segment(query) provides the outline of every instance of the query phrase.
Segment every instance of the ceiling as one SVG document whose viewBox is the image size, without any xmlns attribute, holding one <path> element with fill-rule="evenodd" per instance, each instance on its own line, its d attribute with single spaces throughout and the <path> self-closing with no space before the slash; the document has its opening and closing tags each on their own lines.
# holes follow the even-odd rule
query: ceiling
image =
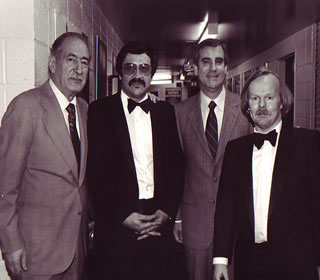
<svg viewBox="0 0 320 280">
<path fill-rule="evenodd" d="M 218 14 L 218 39 L 222 40 L 227 44 L 230 58 L 229 69 L 233 68 L 248 59 L 298 31 L 320 20 L 320 0 L 98 0 L 98 3 L 120 37 L 125 42 L 129 40 L 139 40 L 149 43 L 159 54 L 159 66 L 179 70 L 187 58 L 191 56 L 202 31 L 204 18 L 207 12 Z"/>
</svg>

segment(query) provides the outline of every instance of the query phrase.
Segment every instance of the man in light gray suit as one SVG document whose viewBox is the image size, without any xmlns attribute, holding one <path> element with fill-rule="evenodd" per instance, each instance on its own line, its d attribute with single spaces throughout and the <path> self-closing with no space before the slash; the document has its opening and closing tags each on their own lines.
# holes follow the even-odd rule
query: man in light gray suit
<svg viewBox="0 0 320 280">
<path fill-rule="evenodd" d="M 200 93 L 180 103 L 175 106 L 178 129 L 183 150 L 186 156 L 186 167 L 183 199 L 175 223 L 174 234 L 177 241 L 184 244 L 185 250 L 188 280 L 207 280 L 212 279 L 213 257 L 212 249 L 214 217 L 216 197 L 224 151 L 228 141 L 250 133 L 250 125 L 248 121 L 241 113 L 239 96 L 227 91 L 224 85 L 225 81 L 228 60 L 226 50 L 222 42 L 214 39 L 207 39 L 198 45 L 195 58 L 199 73 Z"/>
<path fill-rule="evenodd" d="M 87 203 L 85 171 L 87 154 L 87 103 L 80 98 L 74 97 L 85 87 L 89 66 L 89 52 L 86 38 L 80 34 L 70 32 L 62 35 L 54 42 L 49 59 L 50 79 L 41 86 L 20 94 L 11 102 L 3 118 L 0 133 L 0 234 L 1 247 L 9 275 L 14 279 L 31 280 L 81 280 L 85 254 L 85 239 Z"/>
</svg>

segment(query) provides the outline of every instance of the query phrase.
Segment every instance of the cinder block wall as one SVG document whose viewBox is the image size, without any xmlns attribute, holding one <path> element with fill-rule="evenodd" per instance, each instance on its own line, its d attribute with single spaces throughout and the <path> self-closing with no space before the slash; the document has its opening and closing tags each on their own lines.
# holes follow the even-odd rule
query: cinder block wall
<svg viewBox="0 0 320 280">
<path fill-rule="evenodd" d="M 90 77 L 90 100 L 94 99 L 95 93 L 95 41 L 97 34 L 107 48 L 107 75 L 112 75 L 112 56 L 116 55 L 122 46 L 122 41 L 112 26 L 102 12 L 95 0 L 0 0 L 0 120 L 10 101 L 18 94 L 23 91 L 42 84 L 48 78 L 47 63 L 48 61 L 49 49 L 56 37 L 67 31 L 72 31 L 83 33 L 88 37 L 90 50 L 92 56 L 89 75 Z"/>
<path fill-rule="evenodd" d="M 6 108 L 6 107 L 13 97 L 22 91 L 30 88 L 34 86 L 35 73 L 34 54 L 34 32 L 33 1 L 25 0 L 0 0 L 0 120 Z"/>
</svg>

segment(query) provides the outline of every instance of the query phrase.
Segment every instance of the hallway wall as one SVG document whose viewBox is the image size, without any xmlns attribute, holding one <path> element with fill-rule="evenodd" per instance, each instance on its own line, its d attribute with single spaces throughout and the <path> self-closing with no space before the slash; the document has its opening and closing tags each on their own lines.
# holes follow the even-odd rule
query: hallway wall
<svg viewBox="0 0 320 280">
<path fill-rule="evenodd" d="M 315 77 L 316 55 L 316 24 L 314 24 L 292 35 L 242 64 L 228 72 L 227 78 L 229 79 L 240 74 L 241 76 L 241 88 L 243 85 L 243 74 L 247 71 L 253 70 L 257 67 L 267 65 L 269 69 L 275 71 L 281 78 L 283 74 L 281 64 L 281 60 L 289 54 L 295 54 L 295 70 L 294 93 L 294 125 L 298 127 L 302 127 L 311 129 L 315 128 L 314 119 L 315 121 Z"/>
</svg>

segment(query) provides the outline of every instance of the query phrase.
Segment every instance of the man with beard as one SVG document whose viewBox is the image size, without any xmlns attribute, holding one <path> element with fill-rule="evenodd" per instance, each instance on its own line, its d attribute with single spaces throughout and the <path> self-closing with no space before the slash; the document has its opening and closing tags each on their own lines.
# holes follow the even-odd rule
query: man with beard
<svg viewBox="0 0 320 280">
<path fill-rule="evenodd" d="M 179 103 L 175 107 L 180 138 L 183 150 L 186 156 L 186 167 L 183 199 L 176 220 L 174 233 L 177 241 L 183 243 L 185 250 L 188 280 L 212 280 L 213 257 L 212 252 L 214 218 L 216 197 L 225 147 L 229 140 L 248 134 L 250 129 L 249 121 L 241 114 L 239 96 L 227 90 L 224 85 L 227 70 L 228 56 L 224 45 L 220 40 L 208 39 L 198 44 L 194 61 L 198 68 L 198 76 L 200 87 L 200 93 L 187 100 Z"/>
<path fill-rule="evenodd" d="M 229 142 L 226 148 L 218 194 L 215 221 L 214 247 L 215 265 L 215 279 L 228 279 L 227 263 L 231 261 L 234 250 L 234 275 L 237 280 L 271 280 L 289 279 L 296 280 L 300 279 L 313 280 L 318 279 L 317 268 L 320 264 L 320 248 L 319 244 L 320 222 L 320 190 L 319 186 L 320 178 L 320 142 L 319 135 L 314 131 L 290 127 L 283 120 L 289 110 L 292 103 L 292 97 L 290 91 L 282 88 L 278 77 L 271 71 L 261 69 L 254 73 L 244 86 L 241 97 L 241 105 L 242 111 L 254 125 L 255 133 Z"/>
<path fill-rule="evenodd" d="M 150 47 L 143 43 L 137 42 L 129 42 L 119 52 L 116 62 L 116 68 L 121 77 L 122 89 L 120 93 L 94 102 L 89 106 L 88 125 L 89 150 L 88 163 L 88 178 L 95 211 L 95 232 L 93 253 L 96 265 L 95 274 L 95 279 L 117 279 L 121 280 L 134 279 L 169 279 L 168 261 L 170 254 L 170 236 L 172 236 L 172 220 L 175 216 L 178 208 L 182 190 L 183 170 L 183 158 L 176 127 L 176 122 L 173 108 L 165 102 L 151 103 L 147 93 L 154 73 L 157 67 L 157 60 Z"/>
</svg>

